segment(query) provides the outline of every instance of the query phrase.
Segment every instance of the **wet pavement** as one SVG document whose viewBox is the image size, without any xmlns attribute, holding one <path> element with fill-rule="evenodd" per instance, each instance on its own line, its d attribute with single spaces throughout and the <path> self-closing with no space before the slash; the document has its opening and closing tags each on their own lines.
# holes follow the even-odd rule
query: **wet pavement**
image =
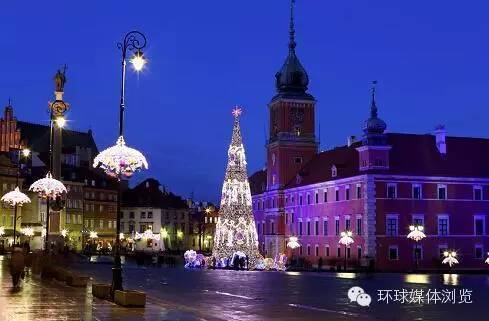
<svg viewBox="0 0 489 321">
<path fill-rule="evenodd" d="M 181 268 L 138 267 L 128 262 L 124 268 L 124 283 L 126 288 L 146 291 L 149 296 L 183 311 L 190 311 L 207 320 L 245 320 L 249 321 L 278 320 L 290 321 L 303 320 L 359 320 L 404 321 L 419 320 L 436 321 L 440 320 L 449 321 L 466 320 L 468 315 L 473 320 L 487 320 L 487 305 L 489 301 L 489 274 L 481 275 L 433 274 L 403 274 L 391 273 L 375 274 L 275 272 L 216 270 L 188 270 Z M 372 302 L 369 307 L 363 307 L 347 299 L 347 291 L 354 286 L 360 286 L 371 296 Z M 78 264 L 77 268 L 108 282 L 110 278 L 110 265 L 102 264 Z M 379 300 L 380 290 L 391 290 L 389 302 Z M 400 294 L 403 290 L 407 293 L 402 303 Z"/>
<path fill-rule="evenodd" d="M 487 320 L 487 304 L 489 300 L 489 275 L 466 275 L 444 274 L 437 275 L 409 274 L 374 274 L 274 272 L 208 270 L 187 270 L 180 268 L 138 267 L 130 263 L 126 264 L 123 271 L 125 288 L 145 291 L 148 296 L 146 309 L 128 309 L 92 297 L 90 288 L 71 288 L 57 281 L 44 281 L 35 276 L 27 277 L 20 292 L 11 292 L 11 280 L 4 259 L 0 265 L 0 320 L 191 320 L 272 321 L 325 320 L 329 321 L 354 320 L 405 321 L 418 320 L 437 321 L 480 320 Z M 79 262 L 71 266 L 82 274 L 89 275 L 98 282 L 110 283 L 111 264 L 83 263 Z M 371 296 L 372 302 L 369 307 L 362 307 L 348 299 L 347 292 L 352 286 L 360 286 Z M 390 302 L 379 301 L 380 290 L 390 290 Z M 400 290 L 411 291 L 411 295 L 399 296 Z M 440 299 L 435 296 L 438 290 Z M 421 294 L 426 295 L 424 302 Z M 453 297 L 444 295 L 452 293 Z"/>
<path fill-rule="evenodd" d="M 62 320 L 66 321 L 77 320 L 118 320 L 125 321 L 148 320 L 203 320 L 191 312 L 182 311 L 157 300 L 148 299 L 146 308 L 125 308 L 104 300 L 92 297 L 90 284 L 85 288 L 78 288 L 70 287 L 61 282 L 54 280 L 42 280 L 38 275 L 26 275 L 19 291 L 13 291 L 11 278 L 7 264 L 8 260 L 6 256 L 0 256 L 0 321 L 28 321 L 33 320 L 42 321 L 46 320 L 53 321 Z"/>
</svg>

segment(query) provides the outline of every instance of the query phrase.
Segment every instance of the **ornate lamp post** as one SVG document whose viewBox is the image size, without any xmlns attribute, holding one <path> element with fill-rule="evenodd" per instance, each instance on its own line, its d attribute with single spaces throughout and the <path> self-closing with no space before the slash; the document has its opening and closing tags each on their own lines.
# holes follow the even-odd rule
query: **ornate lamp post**
<svg viewBox="0 0 489 321">
<path fill-rule="evenodd" d="M 424 227 L 420 225 L 412 225 L 408 227 L 410 231 L 407 236 L 408 239 L 412 239 L 415 243 L 415 271 L 416 269 L 417 271 L 419 262 L 418 261 L 419 259 L 418 242 L 425 238 L 426 236 L 424 232 Z"/>
<path fill-rule="evenodd" d="M 127 147 L 124 140 L 123 133 L 125 102 L 125 86 L 126 64 L 126 58 L 128 51 L 134 53 L 130 61 L 136 71 L 141 71 L 146 63 L 142 50 L 146 45 L 146 38 L 140 31 L 131 31 L 125 35 L 122 43 L 118 43 L 118 47 L 122 53 L 122 65 L 121 84 L 119 114 L 119 136 L 115 145 L 106 149 L 96 156 L 93 166 L 103 169 L 107 175 L 117 178 L 119 185 L 119 189 L 117 201 L 117 213 L 116 236 L 114 255 L 114 265 L 112 269 L 113 273 L 111 292 L 112 298 L 116 290 L 122 290 L 122 271 L 120 253 L 120 222 L 121 188 L 121 180 L 124 178 L 129 178 L 136 172 L 143 168 L 148 169 L 148 164 L 143 154 L 135 149 Z"/>
<path fill-rule="evenodd" d="M 17 219 L 17 210 L 18 206 L 21 206 L 26 203 L 30 203 L 31 201 L 28 196 L 20 191 L 19 184 L 19 180 L 21 168 L 21 157 L 27 158 L 30 154 L 30 150 L 26 148 L 17 150 L 18 154 L 18 160 L 16 178 L 16 188 L 12 191 L 5 194 L 1 199 L 1 201 L 9 205 L 14 207 L 14 216 L 13 239 L 13 244 L 16 245 Z"/>
<path fill-rule="evenodd" d="M 444 260 L 443 258 L 442 264 L 448 264 L 450 268 L 454 265 L 459 263 L 458 259 L 455 257 L 457 257 L 457 253 L 454 251 L 450 251 L 446 250 L 448 251 L 444 251 L 443 256 L 444 254 Z"/>
<path fill-rule="evenodd" d="M 350 231 L 342 231 L 340 235 L 339 244 L 340 244 L 344 245 L 345 249 L 345 253 L 344 254 L 345 258 L 344 263 L 344 270 L 347 271 L 347 249 L 350 245 L 354 243 L 354 241 L 352 237 L 353 233 Z"/>
</svg>

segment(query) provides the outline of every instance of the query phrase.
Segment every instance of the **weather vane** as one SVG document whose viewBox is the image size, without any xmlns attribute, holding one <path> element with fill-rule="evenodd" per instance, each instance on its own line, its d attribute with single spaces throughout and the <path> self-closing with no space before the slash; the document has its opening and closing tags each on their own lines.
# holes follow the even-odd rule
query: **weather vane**
<svg viewBox="0 0 489 321">
<path fill-rule="evenodd" d="M 235 106 L 232 112 L 232 113 L 235 118 L 239 117 L 242 113 L 242 109 L 238 106 Z"/>
</svg>

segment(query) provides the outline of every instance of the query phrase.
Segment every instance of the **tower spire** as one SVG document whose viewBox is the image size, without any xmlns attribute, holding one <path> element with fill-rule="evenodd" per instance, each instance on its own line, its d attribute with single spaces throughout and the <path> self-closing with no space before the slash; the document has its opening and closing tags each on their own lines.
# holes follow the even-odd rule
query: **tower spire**
<svg viewBox="0 0 489 321">
<path fill-rule="evenodd" d="M 378 114 L 378 109 L 377 109 L 375 97 L 376 93 L 376 88 L 377 82 L 375 79 L 373 82 L 372 80 L 371 94 L 372 98 L 371 105 L 371 118 L 377 118 Z"/>
<path fill-rule="evenodd" d="M 294 15 L 294 10 L 295 0 L 291 0 L 290 5 L 290 16 L 289 35 L 289 50 L 295 50 L 296 45 L 295 38 L 295 34 Z"/>
</svg>

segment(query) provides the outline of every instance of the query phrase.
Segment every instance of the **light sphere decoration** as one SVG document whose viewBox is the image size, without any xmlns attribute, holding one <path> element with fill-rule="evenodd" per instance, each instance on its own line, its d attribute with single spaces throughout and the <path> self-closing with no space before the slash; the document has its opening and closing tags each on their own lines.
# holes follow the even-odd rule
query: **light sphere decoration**
<svg viewBox="0 0 489 321">
<path fill-rule="evenodd" d="M 19 187 L 16 187 L 14 190 L 7 193 L 1 198 L 1 201 L 11 206 L 17 206 L 17 205 L 21 206 L 26 203 L 30 203 L 31 202 L 30 198 L 19 190 Z"/>
<path fill-rule="evenodd" d="M 68 229 L 62 229 L 60 233 L 62 237 L 66 238 L 69 232 Z"/>
<path fill-rule="evenodd" d="M 297 237 L 296 236 L 293 236 L 289 237 L 289 240 L 287 244 L 287 247 L 291 248 L 292 250 L 297 248 L 301 246 L 299 242 Z"/>
<path fill-rule="evenodd" d="M 3 237 L 5 234 L 5 227 L 4 226 L 0 226 L 0 237 Z"/>
<path fill-rule="evenodd" d="M 339 240 L 339 244 L 346 245 L 344 246 L 349 246 L 349 245 L 354 243 L 354 241 L 352 237 L 353 233 L 350 231 L 343 231 L 345 232 L 341 232 L 340 236 L 341 236 Z"/>
<path fill-rule="evenodd" d="M 67 193 L 67 189 L 62 182 L 53 178 L 50 172 L 48 172 L 45 178 L 40 179 L 36 181 L 30 186 L 29 191 L 31 191 L 39 194 L 41 197 L 46 198 L 54 199 L 64 193 Z"/>
<path fill-rule="evenodd" d="M 98 238 L 98 233 L 95 231 L 90 231 L 89 233 L 89 237 L 90 239 L 94 239 Z"/>
<path fill-rule="evenodd" d="M 93 167 L 96 168 L 98 167 L 104 170 L 107 175 L 118 178 L 123 177 L 129 178 L 136 172 L 142 169 L 148 169 L 148 164 L 143 154 L 137 150 L 126 146 L 123 136 L 120 136 L 117 140 L 115 145 L 104 150 L 97 155 L 94 160 Z"/>
<path fill-rule="evenodd" d="M 454 265 L 459 263 L 458 259 L 456 258 L 457 254 L 455 251 L 446 251 L 443 253 L 445 258 L 443 259 L 442 264 L 447 264 L 451 267 Z"/>
<path fill-rule="evenodd" d="M 154 234 L 152 230 L 151 229 L 147 229 L 144 233 L 135 232 L 135 234 L 134 239 L 137 240 L 143 239 L 147 240 L 148 239 L 160 241 L 160 235 L 158 234 Z"/>
<path fill-rule="evenodd" d="M 160 232 L 161 237 L 166 238 L 168 237 L 168 230 L 167 232 L 166 228 L 162 228 L 161 227 Z"/>
<path fill-rule="evenodd" d="M 32 227 L 26 227 L 21 229 L 21 233 L 28 237 L 32 237 L 34 235 L 34 231 Z"/>
</svg>

